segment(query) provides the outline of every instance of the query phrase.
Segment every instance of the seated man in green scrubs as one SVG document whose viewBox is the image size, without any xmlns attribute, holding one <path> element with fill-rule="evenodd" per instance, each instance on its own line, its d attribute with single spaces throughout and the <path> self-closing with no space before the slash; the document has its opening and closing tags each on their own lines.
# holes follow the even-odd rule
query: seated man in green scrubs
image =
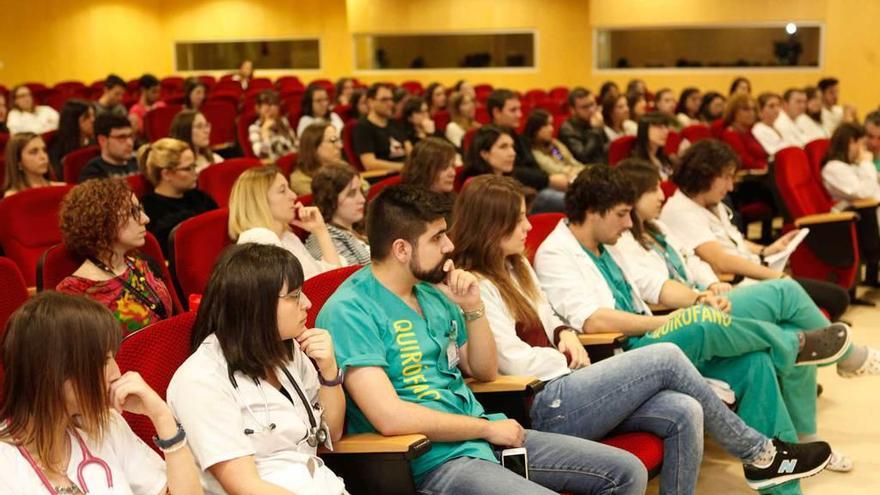
<svg viewBox="0 0 880 495">
<path fill-rule="evenodd" d="M 478 280 L 470 273 L 455 268 L 450 259 L 454 247 L 446 234 L 447 201 L 442 195 L 406 185 L 387 187 L 371 202 L 367 227 L 372 263 L 349 277 L 326 303 L 317 318 L 317 325 L 332 332 L 339 366 L 346 370 L 348 432 L 377 432 L 385 435 L 422 433 L 432 441 L 431 450 L 411 463 L 418 492 L 438 494 L 526 493 L 549 494 L 554 492 L 644 494 L 647 478 L 644 466 L 629 452 L 572 436 L 523 429 L 516 421 L 486 413 L 465 384 L 462 373 L 483 380 L 495 379 L 498 364 L 494 338 L 485 315 Z M 748 427 L 726 409 L 679 350 L 665 344 L 632 366 L 628 373 L 641 384 L 656 389 L 644 401 L 681 394 L 679 421 L 671 421 L 670 432 L 703 425 L 703 408 L 687 404 L 706 404 L 706 415 L 726 432 L 723 436 L 743 462 L 751 483 L 772 484 L 821 472 L 831 454 L 826 443 L 792 445 L 772 440 Z M 497 448 L 527 448 L 529 480 L 499 466 Z M 682 457 L 695 458 L 692 469 L 698 469 L 702 448 L 702 434 L 682 448 Z M 639 408 L 630 394 L 615 394 L 627 398 L 620 407 Z M 603 411 L 588 410 L 580 419 L 593 422 Z M 598 377 L 603 365 L 596 365 Z"/>
</svg>

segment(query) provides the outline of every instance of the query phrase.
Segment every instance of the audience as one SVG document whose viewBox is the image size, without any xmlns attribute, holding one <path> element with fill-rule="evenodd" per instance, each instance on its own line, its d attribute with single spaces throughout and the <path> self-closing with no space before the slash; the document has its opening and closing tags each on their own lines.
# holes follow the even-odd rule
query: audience
<svg viewBox="0 0 880 495">
<path fill-rule="evenodd" d="M 699 121 L 699 123 L 709 126 L 714 122 L 722 117 L 726 102 L 725 97 L 719 93 L 714 91 L 711 91 L 704 94 L 699 108 L 697 113 Z"/>
<path fill-rule="evenodd" d="M 128 116 L 132 124 L 132 128 L 136 134 L 145 138 L 146 134 L 144 126 L 144 118 L 147 112 L 159 108 L 165 107 L 166 103 L 160 99 L 160 81 L 154 76 L 150 74 L 144 74 L 139 80 L 139 84 L 140 96 L 138 101 L 129 109 Z"/>
<path fill-rule="evenodd" d="M 94 144 L 94 133 L 95 113 L 94 106 L 88 101 L 72 98 L 67 100 L 61 110 L 58 131 L 49 149 L 49 159 L 57 178 L 63 178 L 63 159 L 69 152 Z"/>
<path fill-rule="evenodd" d="M 682 128 L 700 123 L 700 112 L 702 99 L 702 95 L 699 89 L 694 87 L 686 87 L 681 93 L 675 110 L 677 118 Z"/>
<path fill-rule="evenodd" d="M 313 203 L 321 213 L 338 256 L 350 265 L 365 264 L 370 261 L 369 246 L 362 232 L 362 224 L 366 200 L 364 196 L 360 177 L 350 166 L 346 165 L 331 165 L 321 168 L 315 175 L 312 183 L 313 191 Z M 305 246 L 314 258 L 319 259 L 321 254 L 318 236 L 310 235 L 306 241 Z"/>
<path fill-rule="evenodd" d="M 604 131 L 607 137 L 609 143 L 617 139 L 626 135 L 634 136 L 637 131 L 637 124 L 633 121 L 629 119 L 630 112 L 626 96 L 621 95 L 607 97 L 602 102 L 602 114 L 604 125 Z"/>
<path fill-rule="evenodd" d="M 676 130 L 681 128 L 681 125 L 676 118 L 676 111 L 677 103 L 674 92 L 668 88 L 662 88 L 655 93 L 654 100 L 654 105 L 655 111 L 659 112 L 668 116 L 672 119 L 670 122 L 670 126 L 674 127 Z"/>
<path fill-rule="evenodd" d="M 66 248 L 84 260 L 74 273 L 61 281 L 57 287 L 59 291 L 91 298 L 110 309 L 120 326 L 122 337 L 170 316 L 174 310 L 170 290 L 159 276 L 160 269 L 153 260 L 137 253 L 138 249 L 144 245 L 148 218 L 137 198 L 122 179 L 114 178 L 106 180 L 91 180 L 77 186 L 63 199 L 60 212 L 60 227 Z"/>
<path fill-rule="evenodd" d="M 804 128 L 797 124 L 805 118 L 809 121 L 809 117 L 804 116 L 806 109 L 806 94 L 802 89 L 794 88 L 790 88 L 783 93 L 782 109 L 774 123 L 774 127 L 780 134 L 785 142 L 788 146 L 804 147 L 809 142 L 815 139 L 821 138 L 821 134 L 808 134 Z"/>
<path fill-rule="evenodd" d="M 649 162 L 655 166 L 662 179 L 666 180 L 673 174 L 673 160 L 666 154 L 665 148 L 669 133 L 669 126 L 675 119 L 666 114 L 658 112 L 652 112 L 647 114 L 639 121 L 637 134 L 632 151 L 632 156 Z"/>
<path fill-rule="evenodd" d="M 290 175 L 290 187 L 298 195 L 312 194 L 312 180 L 316 173 L 323 167 L 336 164 L 347 165 L 342 159 L 342 146 L 335 127 L 326 121 L 321 121 L 306 127 L 300 137 L 300 146 L 297 158 L 297 166 Z"/>
<path fill-rule="evenodd" d="M 559 139 L 569 149 L 576 160 L 585 164 L 607 163 L 606 153 L 609 141 L 604 129 L 603 113 L 599 110 L 593 94 L 588 90 L 581 87 L 576 87 L 569 93 L 567 101 L 571 115 L 562 125 L 559 131 Z"/>
<path fill-rule="evenodd" d="M 187 444 L 187 435 L 161 397 L 135 371 L 122 374 L 114 358 L 121 340 L 113 317 L 104 307 L 88 299 L 47 291 L 32 297 L 12 315 L 6 327 L 2 356 L 5 371 L 0 419 L 4 425 L 0 433 L 0 456 L 3 460 L 0 490 L 5 493 L 119 493 L 138 494 L 181 493 L 197 495 L 203 493 L 192 454 Z M 144 416 L 156 432 L 154 442 L 164 455 L 164 460 L 135 435 L 122 416 L 122 412 Z"/>
<path fill-rule="evenodd" d="M 572 179 L 586 166 L 574 158 L 568 148 L 561 142 L 553 137 L 554 131 L 554 123 L 553 116 L 546 110 L 539 108 L 532 111 L 525 124 L 524 135 L 530 145 L 530 150 L 541 169 L 549 175 L 556 174 L 562 174 Z"/>
<path fill-rule="evenodd" d="M 342 482 L 317 456 L 317 446 L 329 447 L 342 436 L 345 413 L 345 398 L 342 390 L 343 374 L 335 359 L 333 340 L 327 330 L 305 328 L 306 316 L 312 302 L 302 293 L 303 269 L 295 256 L 278 247 L 247 244 L 231 247 L 221 256 L 209 280 L 191 336 L 191 355 L 175 373 L 168 387 L 168 403 L 188 433 L 206 492 L 210 494 L 233 493 L 306 493 L 340 495 L 347 493 Z"/>
<path fill-rule="evenodd" d="M 429 114 L 432 118 L 439 111 L 447 109 L 447 95 L 446 90 L 440 82 L 433 82 L 427 86 L 423 94 L 424 99 L 428 105 Z"/>
<path fill-rule="evenodd" d="M 880 110 L 878 110 L 868 114 L 866 117 L 864 126 L 866 135 L 866 148 L 873 156 L 873 162 L 877 170 L 880 171 Z"/>
<path fill-rule="evenodd" d="M 699 257 L 711 265 L 716 273 L 739 275 L 755 280 L 779 279 L 787 276 L 782 272 L 763 265 L 764 257 L 783 251 L 797 233 L 796 228 L 769 245 L 763 245 L 747 240 L 731 222 L 731 210 L 721 201 L 733 188 L 736 171 L 739 166 L 738 157 L 728 145 L 715 140 L 702 140 L 691 146 L 683 155 L 680 163 L 673 176 L 678 189 L 665 204 L 660 218 L 670 231 L 684 243 L 685 250 L 694 250 Z M 810 279 L 796 279 L 804 288 L 816 304 L 828 312 L 832 321 L 837 321 L 849 306 L 849 297 L 844 289 L 833 283 Z"/>
<path fill-rule="evenodd" d="M 410 97 L 404 104 L 400 120 L 405 140 L 406 154 L 410 154 L 413 146 L 422 140 L 428 137 L 442 137 L 442 133 L 438 131 L 429 111 L 428 105 L 422 97 Z"/>
<path fill-rule="evenodd" d="M 391 87 L 378 83 L 371 86 L 366 93 L 366 99 L 369 106 L 369 113 L 361 118 L 353 129 L 353 144 L 354 150 L 365 170 L 380 170 L 399 171 L 402 167 L 401 163 L 406 159 L 405 137 L 402 131 L 394 121 L 394 102 Z"/>
<path fill-rule="evenodd" d="M 14 134 L 5 145 L 5 175 L 2 189 L 3 193 L 2 197 L 5 198 L 27 189 L 51 186 L 64 185 L 64 182 L 55 182 L 51 180 L 50 165 L 45 144 L 41 136 L 30 132 Z"/>
<path fill-rule="evenodd" d="M 140 170 L 153 186 L 153 191 L 145 195 L 141 200 L 146 214 L 151 220 L 147 228 L 158 240 L 166 258 L 171 258 L 170 241 L 170 234 L 174 227 L 183 221 L 194 216 L 217 208 L 215 201 L 208 195 L 197 188 L 198 172 L 193 152 L 186 142 L 172 138 L 162 138 L 150 144 L 143 145 L 138 152 L 138 162 Z"/>
<path fill-rule="evenodd" d="M 612 81 L 606 81 L 601 85 L 597 99 L 600 104 L 603 103 L 610 95 L 614 98 L 621 94 L 618 85 Z"/>
<path fill-rule="evenodd" d="M 183 106 L 185 110 L 193 110 L 198 111 L 205 102 L 207 92 L 207 88 L 204 82 L 197 77 L 189 77 L 184 82 L 184 93 Z"/>
<path fill-rule="evenodd" d="M 771 160 L 775 157 L 776 152 L 789 146 L 780 133 L 773 125 L 781 112 L 782 97 L 776 93 L 764 92 L 759 95 L 757 99 L 759 120 L 754 125 L 751 130 L 752 134 L 762 147 Z"/>
<path fill-rule="evenodd" d="M 459 80 L 453 87 L 453 91 L 460 94 L 467 95 L 473 100 L 476 101 L 476 92 L 474 86 L 466 80 Z"/>
<path fill-rule="evenodd" d="M 240 63 L 236 72 L 232 76 L 232 80 L 237 81 L 240 83 L 243 90 L 247 90 L 254 75 L 254 65 L 252 61 L 248 59 L 243 59 Z"/>
<path fill-rule="evenodd" d="M 645 93 L 636 91 L 627 92 L 626 98 L 629 111 L 629 120 L 637 124 L 647 111 L 647 101 Z"/>
<path fill-rule="evenodd" d="M 808 86 L 803 89 L 806 96 L 806 101 L 805 112 L 796 120 L 796 124 L 803 129 L 806 134 L 820 138 L 826 139 L 830 137 L 830 133 L 828 133 L 823 125 L 822 118 L 822 98 L 817 88 L 813 86 Z"/>
<path fill-rule="evenodd" d="M 339 79 L 338 79 L 335 85 L 335 92 L 336 98 L 335 105 L 352 105 L 352 96 L 355 89 L 354 80 L 350 78 L 344 77 Z"/>
<path fill-rule="evenodd" d="M 11 134 L 27 132 L 41 134 L 58 129 L 59 113 L 51 107 L 44 105 L 37 105 L 31 90 L 27 85 L 20 85 L 12 88 L 10 92 L 12 100 L 11 109 L 6 117 L 6 125 Z"/>
<path fill-rule="evenodd" d="M 728 100 L 722 119 L 724 129 L 730 132 L 726 135 L 738 144 L 735 148 L 738 152 L 741 167 L 746 170 L 766 170 L 768 166 L 768 154 L 757 139 L 752 135 L 752 129 L 756 121 L 757 105 L 754 99 L 747 93 L 740 91 L 732 95 Z"/>
<path fill-rule="evenodd" d="M 273 165 L 248 169 L 236 180 L 230 196 L 229 207 L 229 236 L 239 244 L 252 243 L 277 245 L 293 253 L 301 264 L 306 279 L 340 266 L 340 260 L 319 209 L 312 206 L 304 206 L 297 200 L 297 196 L 288 186 L 287 180 Z M 321 257 L 313 258 L 297 235 L 292 230 L 292 226 L 313 234 L 320 249 Z"/>
<path fill-rule="evenodd" d="M 122 103 L 127 89 L 127 83 L 120 77 L 114 74 L 110 74 L 105 81 L 103 93 L 96 102 L 96 117 L 106 114 L 111 114 L 127 118 L 128 112 L 126 108 Z"/>
<path fill-rule="evenodd" d="M 211 165 L 222 162 L 223 158 L 212 150 L 210 142 L 211 124 L 202 113 L 196 110 L 184 109 L 175 116 L 171 123 L 169 137 L 185 142 L 194 151 L 195 159 L 196 173 L 200 173 Z"/>
<path fill-rule="evenodd" d="M 284 155 L 296 151 L 296 139 L 295 134 L 286 117 L 281 114 L 280 98 L 278 93 L 273 90 L 263 90 L 257 97 L 256 104 L 257 120 L 249 126 L 248 134 L 251 147 L 253 152 L 258 158 L 268 160 L 273 162 Z"/>
<path fill-rule="evenodd" d="M 565 311 L 563 318 L 586 319 L 581 314 L 585 305 L 605 305 L 598 300 L 585 300 L 579 309 L 571 303 L 584 300 L 584 288 L 604 283 L 593 279 L 583 280 L 584 262 L 577 258 L 566 259 L 566 270 L 554 266 L 552 285 L 565 284 L 569 293 L 561 299 L 555 286 L 552 301 L 565 300 L 565 308 L 553 308 L 539 287 L 538 280 L 523 254 L 530 224 L 525 214 L 524 200 L 516 184 L 505 178 L 481 177 L 466 187 L 457 199 L 451 233 L 456 244 L 454 259 L 460 267 L 474 270 L 477 274 L 490 328 L 495 339 L 500 371 L 507 374 L 536 375 L 547 382 L 546 388 L 535 396 L 530 414 L 534 428 L 596 440 L 613 431 L 648 431 L 660 436 L 671 450 L 665 450 L 661 486 L 661 493 L 694 493 L 701 455 L 699 447 L 703 433 L 692 425 L 702 423 L 692 412 L 682 410 L 681 400 L 687 397 L 700 403 L 696 416 L 705 409 L 708 429 L 731 452 L 746 460 L 763 448 L 771 451 L 769 440 L 736 419 L 685 357 L 695 350 L 683 345 L 684 355 L 673 348 L 653 348 L 651 352 L 635 350 L 602 363 L 602 368 L 581 368 L 590 362 L 577 336 L 587 328 L 567 326 L 555 312 Z M 632 398 L 623 399 L 624 390 L 640 395 L 636 402 L 652 412 L 638 413 L 622 405 Z M 661 367 L 673 377 L 668 381 L 648 379 Z M 616 311 L 602 307 L 586 317 L 588 321 Z M 556 240 L 561 229 L 575 228 L 561 223 L 545 243 Z M 582 174 L 574 183 L 570 198 L 584 191 L 577 191 L 578 182 L 592 171 Z M 647 339 L 632 331 L 628 344 Z M 595 184 L 592 190 L 613 193 L 605 184 Z M 582 255 L 590 247 L 582 241 L 575 249 Z M 647 317 L 622 313 L 620 319 L 636 319 Z M 662 427 L 641 415 L 652 418 L 663 417 Z M 667 428 L 670 422 L 691 427 Z M 681 332 L 696 331 L 695 326 L 681 328 Z M 549 252 L 542 262 L 549 265 L 552 261 Z M 718 329 L 706 331 L 723 339 Z M 783 480 L 761 480 L 775 485 Z M 558 256 L 562 247 L 557 245 L 553 255 Z M 644 386 L 632 387 L 634 382 L 646 382 Z M 762 408 L 756 403 L 752 407 L 757 413 Z M 787 342 L 796 347 L 797 337 Z M 676 399 L 660 398 L 671 393 Z M 557 421 L 561 415 L 569 421 Z M 551 405 L 562 398 L 562 404 Z M 772 374 L 767 379 L 775 384 Z M 753 443 L 743 442 L 745 436 Z M 667 337 L 666 342 L 678 343 Z"/>
<path fill-rule="evenodd" d="M 429 137 L 415 145 L 401 172 L 401 183 L 408 184 L 435 192 L 449 194 L 453 193 L 455 186 L 457 156 L 455 148 L 447 141 L 439 138 Z"/>
<path fill-rule="evenodd" d="M 133 155 L 134 137 L 130 122 L 126 117 L 110 113 L 98 114 L 94 124 L 94 130 L 100 150 L 100 155 L 89 161 L 81 171 L 78 182 L 82 183 L 89 179 L 132 175 L 139 172 L 137 163 Z"/>
<path fill-rule="evenodd" d="M 323 121 L 331 123 L 336 129 L 337 133 L 341 135 L 344 125 L 344 121 L 335 112 L 331 111 L 330 99 L 326 89 L 319 85 L 310 84 L 306 89 L 301 102 L 300 115 L 300 119 L 297 126 L 297 135 L 301 136 L 303 131 L 310 125 L 319 121 Z"/>
<path fill-rule="evenodd" d="M 450 120 L 445 130 L 445 137 L 459 150 L 463 150 L 463 139 L 466 133 L 472 129 L 479 128 L 481 124 L 476 121 L 476 103 L 474 98 L 468 94 L 456 92 L 452 94 L 449 103 L 447 107 L 450 114 Z"/>
<path fill-rule="evenodd" d="M 752 87 L 750 82 L 747 78 L 743 77 L 736 77 L 732 82 L 729 91 L 729 97 L 732 97 L 737 94 L 743 94 L 751 97 Z"/>
</svg>

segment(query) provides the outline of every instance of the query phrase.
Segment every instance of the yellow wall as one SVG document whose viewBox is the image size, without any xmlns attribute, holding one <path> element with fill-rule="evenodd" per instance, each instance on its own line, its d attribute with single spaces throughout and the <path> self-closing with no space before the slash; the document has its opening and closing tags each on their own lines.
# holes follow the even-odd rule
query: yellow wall
<svg viewBox="0 0 880 495">
<path fill-rule="evenodd" d="M 156 0 L 28 0 L 5 7 L 0 22 L 0 82 L 8 86 L 23 81 L 97 80 L 112 71 L 129 80 L 148 70 L 160 76 L 173 73 L 173 42 L 179 40 L 239 39 L 243 38 L 321 36 L 322 70 L 301 73 L 305 79 L 350 75 L 354 68 L 352 34 L 376 32 L 394 33 L 528 29 L 537 31 L 537 69 L 458 71 L 413 71 L 357 73 L 363 81 L 416 79 L 426 83 L 435 79 L 448 84 L 461 78 L 519 89 L 584 84 L 594 88 L 609 78 L 623 84 L 632 77 L 643 77 L 652 89 L 667 85 L 678 91 L 686 85 L 725 90 L 733 77 L 742 73 L 751 79 L 756 90 L 781 90 L 788 86 L 812 84 L 825 75 L 835 75 L 842 80 L 842 98 L 864 109 L 876 106 L 880 98 L 875 88 L 880 76 L 880 60 L 875 21 L 880 18 L 880 2 L 856 0 L 486 0 Z M 592 27 L 780 21 L 823 21 L 825 25 L 824 65 L 821 69 L 765 70 L 726 69 L 654 72 L 593 71 Z"/>
</svg>

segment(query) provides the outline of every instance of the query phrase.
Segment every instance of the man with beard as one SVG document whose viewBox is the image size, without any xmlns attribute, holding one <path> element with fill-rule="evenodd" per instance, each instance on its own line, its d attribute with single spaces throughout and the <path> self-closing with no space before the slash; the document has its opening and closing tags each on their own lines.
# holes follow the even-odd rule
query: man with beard
<svg viewBox="0 0 880 495">
<path fill-rule="evenodd" d="M 446 233 L 447 203 L 441 194 L 406 185 L 387 187 L 370 204 L 367 228 L 373 262 L 348 278 L 325 304 L 317 319 L 317 325 L 332 332 L 339 366 L 346 370 L 345 387 L 348 397 L 347 417 L 349 433 L 376 432 L 386 435 L 423 433 L 433 442 L 430 451 L 411 462 L 418 490 L 433 493 L 553 493 L 547 490 L 592 493 L 610 490 L 620 494 L 643 494 L 648 476 L 642 463 L 632 454 L 571 436 L 528 430 L 500 414 L 487 414 L 464 382 L 462 373 L 484 381 L 495 379 L 498 367 L 495 343 L 487 320 L 477 278 L 472 274 L 454 267 L 450 257 L 454 247 Z M 493 448 L 527 447 L 531 481 L 501 467 Z"/>
</svg>

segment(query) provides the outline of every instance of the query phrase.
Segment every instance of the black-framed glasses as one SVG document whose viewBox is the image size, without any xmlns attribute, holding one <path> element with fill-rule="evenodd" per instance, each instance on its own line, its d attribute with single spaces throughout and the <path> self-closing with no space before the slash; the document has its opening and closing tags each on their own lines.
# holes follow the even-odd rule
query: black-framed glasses
<svg viewBox="0 0 880 495">
<path fill-rule="evenodd" d="M 141 217 L 145 211 L 142 205 L 138 204 L 139 205 L 132 205 L 130 208 L 129 213 L 132 218 L 137 221 L 140 221 Z"/>
<path fill-rule="evenodd" d="M 185 172 L 191 172 L 189 173 L 195 172 L 197 168 L 195 164 L 193 164 L 186 167 L 177 167 L 172 170 L 176 171 Z"/>
</svg>

